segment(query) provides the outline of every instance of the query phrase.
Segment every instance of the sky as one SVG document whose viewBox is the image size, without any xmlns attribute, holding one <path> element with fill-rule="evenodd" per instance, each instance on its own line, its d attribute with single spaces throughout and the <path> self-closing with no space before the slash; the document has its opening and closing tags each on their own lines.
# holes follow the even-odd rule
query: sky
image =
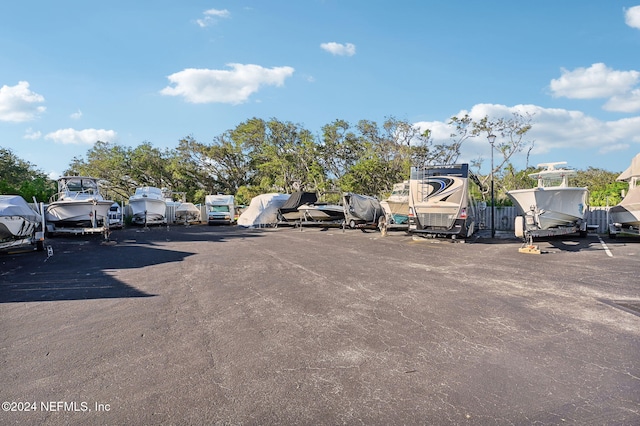
<svg viewBox="0 0 640 426">
<path fill-rule="evenodd" d="M 517 168 L 562 160 L 578 170 L 593 167 L 621 173 L 640 150 L 640 0 L 541 0 L 533 2 L 506 0 L 391 1 L 371 0 L 148 0 L 96 2 L 81 0 L 22 0 L 1 2 L 0 11 L 0 145 L 54 178 L 64 172 L 74 157 L 83 158 L 98 139 L 134 148 L 145 141 L 160 149 L 177 147 L 180 140 L 189 136 L 204 143 L 254 117 L 295 123 L 320 136 L 322 127 L 339 119 L 354 124 L 363 119 L 382 123 L 389 117 L 405 120 L 423 129 L 430 129 L 436 142 L 448 142 L 451 129 L 446 126 L 451 116 L 495 119 L 530 113 L 533 127 L 526 137 L 534 143 L 530 155 L 518 154 L 511 160 Z M 491 147 L 484 136 L 465 141 L 460 161 L 483 160 L 488 170 Z"/>
</svg>

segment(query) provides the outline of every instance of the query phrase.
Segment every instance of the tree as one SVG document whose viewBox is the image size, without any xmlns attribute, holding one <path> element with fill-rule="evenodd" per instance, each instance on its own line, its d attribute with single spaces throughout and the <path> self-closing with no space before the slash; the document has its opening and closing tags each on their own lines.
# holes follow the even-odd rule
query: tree
<svg viewBox="0 0 640 426">
<path fill-rule="evenodd" d="M 522 114 L 514 112 L 512 118 L 502 118 L 491 120 L 486 116 L 477 122 L 474 121 L 470 123 L 471 127 L 471 137 L 497 135 L 496 142 L 491 148 L 496 150 L 501 154 L 490 173 L 479 179 L 481 184 L 486 187 L 488 182 L 493 174 L 495 183 L 495 176 L 500 176 L 500 171 L 508 164 L 514 155 L 527 149 L 527 158 L 534 145 L 534 141 L 525 138 L 527 134 L 532 128 L 532 116 L 529 114 Z M 472 163 L 472 166 L 478 170 L 478 175 L 481 176 L 479 172 L 482 162 L 480 159 Z M 495 192 L 504 193 L 504 188 L 499 185 Z M 498 178 L 498 182 L 502 181 Z"/>
<path fill-rule="evenodd" d="M 36 169 L 34 165 L 19 158 L 10 150 L 0 147 L 0 194 L 15 195 L 20 195 L 28 202 L 32 201 L 34 197 L 39 201 L 46 202 L 56 191 L 56 186 L 55 182 L 50 180 L 42 171 Z"/>
<path fill-rule="evenodd" d="M 586 170 L 579 170 L 577 175 L 570 180 L 571 185 L 582 187 L 588 187 L 590 194 L 589 204 L 592 206 L 604 206 L 608 205 L 612 206 L 618 204 L 622 199 L 621 191 L 628 189 L 628 182 L 617 182 L 616 179 L 619 174 L 607 171 L 599 168 L 590 167 Z"/>
</svg>

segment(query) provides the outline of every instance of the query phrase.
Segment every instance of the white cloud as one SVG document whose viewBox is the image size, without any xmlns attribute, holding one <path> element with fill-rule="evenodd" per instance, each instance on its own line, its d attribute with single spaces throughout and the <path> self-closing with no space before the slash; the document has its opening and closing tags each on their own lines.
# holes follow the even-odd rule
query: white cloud
<svg viewBox="0 0 640 426">
<path fill-rule="evenodd" d="M 38 115 L 46 110 L 46 107 L 38 105 L 45 101 L 43 96 L 33 92 L 29 88 L 29 83 L 25 81 L 21 81 L 15 86 L 11 86 L 3 85 L 0 89 L 0 121 L 15 122 L 22 122 L 34 120 Z"/>
<path fill-rule="evenodd" d="M 616 71 L 607 67 L 602 63 L 596 63 L 588 68 L 578 68 L 572 71 L 562 69 L 562 76 L 558 79 L 551 80 L 550 87 L 554 97 L 565 97 L 575 99 L 583 99 L 606 98 L 618 95 L 623 95 L 633 88 L 640 80 L 640 72 L 634 70 L 630 71 Z"/>
<path fill-rule="evenodd" d="M 239 104 L 244 102 L 263 85 L 282 86 L 285 80 L 293 74 L 294 68 L 286 66 L 282 67 L 275 67 L 270 69 L 251 64 L 239 64 L 233 63 L 227 65 L 232 70 L 187 69 L 173 74 L 167 77 L 174 86 L 168 86 L 161 90 L 161 94 L 169 96 L 183 96 L 187 102 L 196 103 L 220 103 Z"/>
<path fill-rule="evenodd" d="M 230 18 L 230 13 L 227 9 L 221 10 L 214 9 L 210 9 L 203 12 L 204 18 L 197 19 L 196 22 L 199 26 L 203 28 L 217 23 L 217 18 Z"/>
<path fill-rule="evenodd" d="M 633 112 L 640 111 L 640 89 L 635 89 L 628 93 L 610 98 L 608 102 L 602 107 L 606 110 L 610 111 L 631 113 Z"/>
<path fill-rule="evenodd" d="M 633 28 L 640 29 L 640 6 L 635 6 L 626 10 L 625 15 L 625 23 L 629 26 Z"/>
<path fill-rule="evenodd" d="M 78 110 L 78 111 L 71 114 L 70 117 L 72 119 L 76 120 L 81 118 L 83 114 L 81 110 Z"/>
<path fill-rule="evenodd" d="M 327 43 L 322 43 L 320 46 L 322 49 L 334 55 L 345 56 L 351 56 L 355 55 L 356 51 L 356 47 L 354 44 L 350 43 L 343 44 L 334 42 Z"/>
<path fill-rule="evenodd" d="M 96 129 L 88 129 L 78 130 L 70 128 L 62 129 L 46 134 L 45 139 L 53 140 L 55 143 L 70 144 L 91 145 L 98 141 L 109 142 L 114 142 L 117 138 L 117 134 L 114 130 Z"/>
<path fill-rule="evenodd" d="M 28 128 L 27 130 L 26 128 L 25 135 L 22 137 L 25 139 L 36 140 L 41 138 L 41 132 L 39 131 L 34 131 L 30 128 Z"/>
<path fill-rule="evenodd" d="M 470 111 L 464 110 L 455 115 L 462 118 L 466 113 L 476 121 L 486 116 L 492 119 L 504 118 L 508 119 L 513 117 L 514 112 L 524 115 L 528 114 L 532 115 L 532 128 L 526 136 L 527 140 L 535 141 L 534 148 L 531 154 L 547 154 L 566 149 L 578 151 L 591 150 L 595 155 L 627 148 L 632 143 L 640 144 L 640 116 L 611 121 L 603 121 L 580 112 L 561 109 L 546 108 L 534 105 L 517 105 L 510 107 L 504 105 L 488 104 L 476 104 Z M 480 157 L 486 158 L 488 154 L 486 134 L 466 141 L 463 150 L 466 161 Z M 450 134 L 453 129 L 444 122 L 437 121 L 414 123 L 422 130 L 428 129 L 432 130 L 432 137 L 436 143 L 450 142 Z"/>
</svg>

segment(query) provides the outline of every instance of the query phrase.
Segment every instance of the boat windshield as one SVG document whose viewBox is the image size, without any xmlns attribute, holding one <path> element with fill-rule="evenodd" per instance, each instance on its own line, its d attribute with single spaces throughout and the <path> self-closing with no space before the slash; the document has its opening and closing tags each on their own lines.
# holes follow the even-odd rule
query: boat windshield
<svg viewBox="0 0 640 426">
<path fill-rule="evenodd" d="M 91 179 L 68 179 L 64 184 L 65 189 L 70 192 L 97 193 L 97 184 L 95 180 Z"/>
</svg>

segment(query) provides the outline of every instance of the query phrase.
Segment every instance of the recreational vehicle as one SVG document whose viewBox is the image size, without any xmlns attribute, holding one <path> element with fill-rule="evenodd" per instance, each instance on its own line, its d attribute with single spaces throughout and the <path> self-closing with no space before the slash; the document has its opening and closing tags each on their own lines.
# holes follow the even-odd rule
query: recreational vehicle
<svg viewBox="0 0 640 426">
<path fill-rule="evenodd" d="M 470 237 L 475 232 L 475 216 L 474 203 L 470 191 L 471 181 L 467 163 L 450 165 L 427 166 L 418 168 L 412 166 L 409 185 L 409 223 L 408 232 L 433 236 L 448 236 L 454 239 L 459 237 L 464 238 Z"/>
</svg>

